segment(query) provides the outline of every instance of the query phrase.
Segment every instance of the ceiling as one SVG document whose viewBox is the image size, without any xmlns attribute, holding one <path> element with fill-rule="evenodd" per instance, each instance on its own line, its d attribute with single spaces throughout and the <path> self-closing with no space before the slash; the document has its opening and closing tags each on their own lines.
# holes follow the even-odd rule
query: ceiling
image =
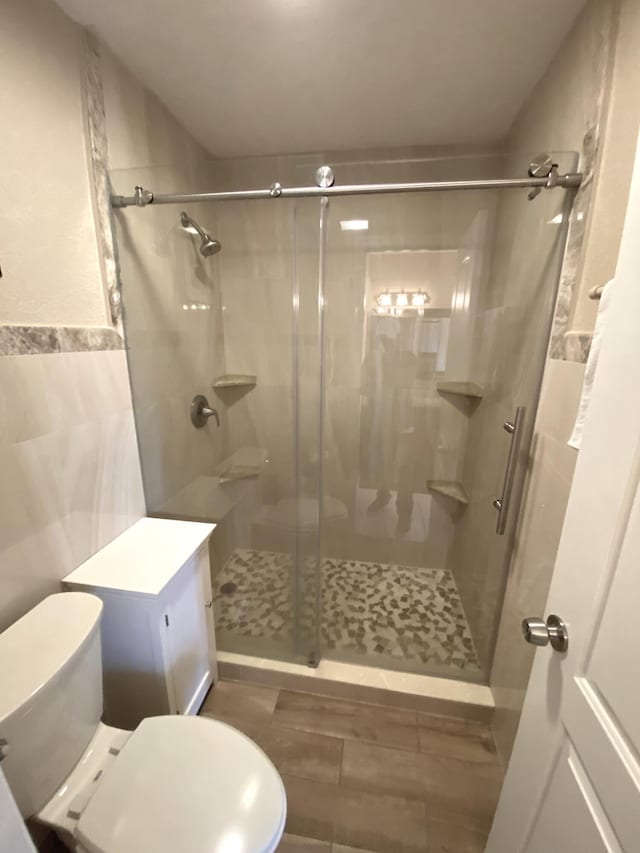
<svg viewBox="0 0 640 853">
<path fill-rule="evenodd" d="M 160 97 L 179 120 L 216 157 L 394 146 L 484 143 L 504 136 L 524 100 L 546 67 L 585 1 L 581 0 L 326 0 L 57 0 L 80 23 L 90 26 L 142 82 Z"/>
</svg>

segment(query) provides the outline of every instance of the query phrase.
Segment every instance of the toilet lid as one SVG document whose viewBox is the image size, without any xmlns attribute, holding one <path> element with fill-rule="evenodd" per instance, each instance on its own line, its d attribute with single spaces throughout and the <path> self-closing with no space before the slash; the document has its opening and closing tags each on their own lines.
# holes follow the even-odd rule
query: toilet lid
<svg viewBox="0 0 640 853">
<path fill-rule="evenodd" d="M 177 853 L 270 853 L 275 850 L 283 831 L 286 814 L 286 797 L 280 776 L 268 758 L 249 738 L 230 726 L 212 719 L 193 717 L 163 716 L 145 719 L 130 737 L 118 758 L 106 773 L 78 823 L 76 838 L 88 853 Z"/>
</svg>

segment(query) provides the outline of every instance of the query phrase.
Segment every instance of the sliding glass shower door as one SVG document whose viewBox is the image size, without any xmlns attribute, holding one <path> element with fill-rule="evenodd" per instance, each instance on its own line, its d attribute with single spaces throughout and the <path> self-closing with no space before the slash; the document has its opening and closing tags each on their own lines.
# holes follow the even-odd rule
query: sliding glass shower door
<svg viewBox="0 0 640 853">
<path fill-rule="evenodd" d="M 202 255 L 199 238 L 181 226 L 181 208 L 171 205 L 115 212 L 129 364 L 148 513 L 216 523 L 210 554 L 218 646 L 222 651 L 315 665 L 321 657 L 424 674 L 487 682 L 544 363 L 571 198 L 560 189 L 529 199 L 527 190 L 471 190 L 319 198 L 240 200 L 192 204 L 184 208 L 222 247 L 218 255 Z M 130 170 L 112 175 L 115 192 L 126 192 L 136 183 L 164 192 L 268 186 L 276 178 L 285 186 L 307 186 L 324 157 L 205 162 L 185 169 Z M 526 151 L 512 158 L 497 156 L 369 161 L 356 157 L 331 164 L 341 185 L 519 175 L 530 159 Z M 505 473 L 512 444 L 511 502 L 504 536 L 496 533 L 495 499 L 504 499 Z M 200 394 L 218 414 L 197 427 L 192 418 L 193 400 Z M 517 408 L 524 411 L 516 443 L 503 424 L 513 422 Z M 573 155 L 557 156 L 561 171 L 575 169 Z"/>
<path fill-rule="evenodd" d="M 487 683 L 514 534 L 564 247 L 569 195 L 548 193 L 529 200 L 527 192 L 510 189 L 338 197 L 329 201 L 324 279 L 323 492 L 321 645 L 324 656 L 351 662 Z M 414 162 L 402 164 L 332 164 L 342 183 L 430 180 L 434 163 Z M 503 492 L 512 443 L 509 516 L 498 534 L 496 500 L 508 501 Z M 517 173 L 514 162 L 493 162 L 492 171 Z M 470 164 L 449 162 L 444 166 L 449 177 Z M 521 409 L 515 436 L 509 429 Z M 575 159 L 564 157 L 566 168 L 575 168 Z"/>
<path fill-rule="evenodd" d="M 270 205 L 260 201 L 185 206 L 185 211 L 222 245 L 218 255 L 202 256 L 199 237 L 181 227 L 181 207 L 167 206 L 115 213 L 129 367 L 148 514 L 217 524 L 210 545 L 218 649 L 229 652 L 307 663 L 318 660 L 318 580 L 316 574 L 319 528 L 318 460 L 320 395 L 318 284 L 318 201 Z M 128 170 L 111 175 L 115 193 L 137 183 L 157 187 L 156 191 L 195 190 L 204 186 L 252 178 L 222 173 L 218 164 L 206 164 L 189 181 L 173 169 Z M 218 414 L 197 427 L 192 420 L 193 400 L 200 394 Z"/>
</svg>

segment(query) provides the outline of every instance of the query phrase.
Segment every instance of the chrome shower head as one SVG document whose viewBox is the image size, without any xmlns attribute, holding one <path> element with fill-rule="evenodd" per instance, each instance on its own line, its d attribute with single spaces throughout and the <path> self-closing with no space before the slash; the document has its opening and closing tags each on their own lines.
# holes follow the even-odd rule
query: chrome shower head
<svg viewBox="0 0 640 853">
<path fill-rule="evenodd" d="M 211 256 L 220 252 L 222 247 L 220 241 L 213 239 L 207 235 L 207 239 L 204 239 L 199 249 L 200 253 L 205 257 Z"/>
<path fill-rule="evenodd" d="M 214 239 L 198 225 L 198 223 L 194 220 L 183 210 L 180 215 L 181 223 L 182 227 L 190 233 L 200 236 L 202 242 L 199 248 L 200 252 L 205 258 L 218 253 L 222 247 L 220 242 Z"/>
</svg>

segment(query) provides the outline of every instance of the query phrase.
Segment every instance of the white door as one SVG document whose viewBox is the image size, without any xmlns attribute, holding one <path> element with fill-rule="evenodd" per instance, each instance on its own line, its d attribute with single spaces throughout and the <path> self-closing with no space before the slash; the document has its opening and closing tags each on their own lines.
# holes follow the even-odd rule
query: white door
<svg viewBox="0 0 640 853">
<path fill-rule="evenodd" d="M 570 644 L 566 653 L 554 652 L 550 647 L 538 648 L 514 750 L 486 853 L 633 853 L 640 850 L 640 294 L 640 158 L 638 152 L 605 335 L 545 616 L 556 614 L 567 623 Z"/>
</svg>

